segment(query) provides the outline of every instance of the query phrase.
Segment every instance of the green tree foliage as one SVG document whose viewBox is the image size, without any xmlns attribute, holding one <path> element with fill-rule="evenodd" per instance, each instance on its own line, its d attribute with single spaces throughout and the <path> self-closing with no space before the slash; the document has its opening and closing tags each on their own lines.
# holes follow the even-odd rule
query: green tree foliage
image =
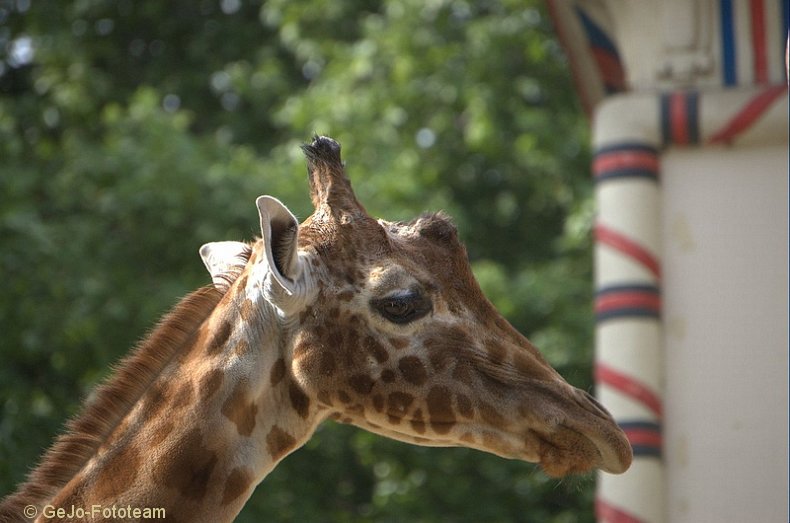
<svg viewBox="0 0 790 523">
<path fill-rule="evenodd" d="M 542 5 L 532 0 L 400 0 L 354 1 L 142 0 L 49 2 L 0 0 L 0 272 L 4 278 L 0 302 L 0 495 L 10 492 L 110 365 L 183 293 L 207 282 L 196 249 L 207 240 L 250 239 L 256 232 L 255 196 L 266 193 L 277 196 L 303 217 L 311 212 L 299 144 L 315 132 L 331 135 L 343 144 L 349 174 L 359 196 L 373 214 L 392 219 L 409 218 L 422 211 L 444 209 L 455 217 L 481 284 L 503 313 L 535 342 L 571 383 L 586 389 L 591 383 L 590 185 L 587 174 L 586 123 L 580 116 L 563 58 Z M 592 522 L 592 476 L 552 481 L 531 465 L 463 449 L 426 449 L 395 442 L 328 422 L 304 448 L 286 459 L 252 496 L 239 521 L 475 521 Z"/>
</svg>

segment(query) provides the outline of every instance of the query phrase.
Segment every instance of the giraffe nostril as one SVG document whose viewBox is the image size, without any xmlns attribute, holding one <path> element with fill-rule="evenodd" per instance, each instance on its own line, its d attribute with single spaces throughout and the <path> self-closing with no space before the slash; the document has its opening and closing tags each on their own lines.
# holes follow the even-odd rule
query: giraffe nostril
<svg viewBox="0 0 790 523">
<path fill-rule="evenodd" d="M 606 419 L 612 419 L 611 415 L 606 408 L 602 406 L 596 398 L 587 392 L 582 390 L 577 389 L 581 398 L 580 402 L 582 406 L 592 411 L 602 417 Z"/>
</svg>

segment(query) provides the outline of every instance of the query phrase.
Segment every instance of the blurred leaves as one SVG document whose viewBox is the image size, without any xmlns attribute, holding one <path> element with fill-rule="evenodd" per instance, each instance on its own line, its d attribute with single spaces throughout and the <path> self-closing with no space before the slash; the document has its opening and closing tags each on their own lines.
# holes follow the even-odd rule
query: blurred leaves
<svg viewBox="0 0 790 523">
<path fill-rule="evenodd" d="M 388 0 L 354 2 L 213 0 L 157 2 L 150 0 L 43 2 L 0 0 L 0 267 L 5 281 L 0 296 L 0 494 L 12 490 L 97 381 L 179 296 L 208 281 L 196 252 L 206 241 L 251 239 L 257 233 L 254 197 L 266 193 L 278 197 L 304 219 L 311 211 L 299 144 L 316 132 L 330 135 L 342 142 L 349 176 L 370 213 L 394 220 L 409 219 L 421 211 L 444 209 L 455 218 L 484 291 L 517 328 L 526 333 L 573 384 L 589 389 L 592 345 L 590 234 L 592 214 L 587 125 L 580 115 L 563 58 L 542 5 L 538 1 Z M 463 449 L 417 448 L 346 427 L 327 423 L 306 446 L 284 461 L 254 494 L 238 521 L 475 521 L 592 522 L 593 478 L 548 479 L 533 466 Z"/>
</svg>

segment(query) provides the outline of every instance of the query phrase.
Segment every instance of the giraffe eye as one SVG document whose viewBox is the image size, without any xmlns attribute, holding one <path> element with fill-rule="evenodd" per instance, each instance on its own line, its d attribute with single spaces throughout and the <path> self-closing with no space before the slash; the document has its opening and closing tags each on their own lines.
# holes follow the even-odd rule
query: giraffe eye
<svg viewBox="0 0 790 523">
<path fill-rule="evenodd" d="M 432 311 L 432 305 L 431 300 L 417 290 L 406 290 L 396 292 L 382 298 L 376 298 L 371 300 L 371 305 L 375 311 L 389 321 L 396 324 L 406 324 L 416 320 L 426 315 Z"/>
</svg>

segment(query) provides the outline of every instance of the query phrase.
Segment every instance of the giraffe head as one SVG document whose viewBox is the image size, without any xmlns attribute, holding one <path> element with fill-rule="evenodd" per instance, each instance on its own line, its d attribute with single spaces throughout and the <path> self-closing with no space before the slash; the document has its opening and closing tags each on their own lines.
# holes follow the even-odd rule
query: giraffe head
<svg viewBox="0 0 790 523">
<path fill-rule="evenodd" d="M 217 286 L 230 287 L 227 274 L 242 274 L 243 284 L 231 287 L 239 292 L 260 293 L 282 332 L 277 367 L 272 372 L 280 379 L 288 378 L 298 391 L 290 396 L 294 408 L 306 417 L 309 407 L 327 417 L 395 439 L 427 446 L 463 446 L 540 464 L 547 474 L 557 476 L 599 468 L 617 474 L 629 468 L 632 455 L 629 443 L 608 412 L 587 393 L 571 386 L 547 363 L 533 345 L 503 318 L 479 289 L 453 223 L 443 214 L 427 214 L 409 222 L 388 222 L 370 217 L 355 196 L 340 159 L 340 145 L 327 137 L 317 137 L 305 147 L 314 213 L 300 225 L 283 203 L 264 195 L 257 200 L 263 234 L 250 256 L 248 246 L 232 242 L 209 243 L 200 251 Z"/>
</svg>

